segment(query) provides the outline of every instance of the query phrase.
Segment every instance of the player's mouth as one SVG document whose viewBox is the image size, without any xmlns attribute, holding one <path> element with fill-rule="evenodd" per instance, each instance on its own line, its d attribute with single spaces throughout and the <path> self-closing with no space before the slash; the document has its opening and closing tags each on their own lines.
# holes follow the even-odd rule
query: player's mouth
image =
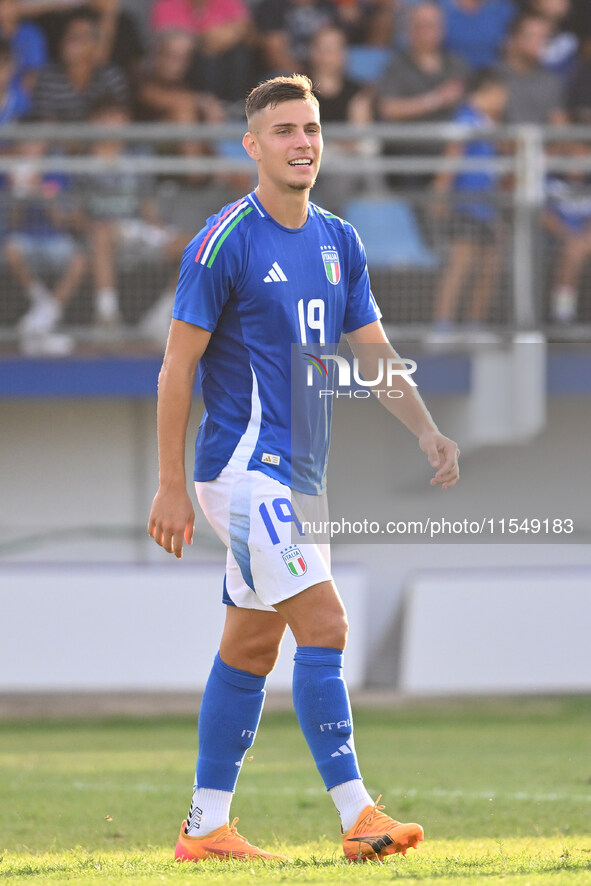
<svg viewBox="0 0 591 886">
<path fill-rule="evenodd" d="M 295 167 L 301 167 L 308 168 L 313 165 L 313 160 L 310 158 L 296 158 L 296 159 L 288 161 L 290 166 Z"/>
</svg>

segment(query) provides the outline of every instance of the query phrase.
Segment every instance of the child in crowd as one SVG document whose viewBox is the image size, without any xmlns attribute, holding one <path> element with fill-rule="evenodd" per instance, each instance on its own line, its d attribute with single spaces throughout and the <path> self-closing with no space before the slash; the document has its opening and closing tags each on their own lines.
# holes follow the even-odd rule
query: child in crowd
<svg viewBox="0 0 591 886">
<path fill-rule="evenodd" d="M 499 269 L 500 217 L 493 200 L 498 177 L 492 170 L 446 172 L 438 174 L 434 183 L 435 200 L 434 215 L 448 214 L 450 234 L 452 240 L 449 261 L 442 275 L 437 295 L 434 315 L 436 330 L 444 333 L 452 329 L 464 286 L 476 270 L 476 277 L 469 294 L 467 320 L 476 328 L 486 320 Z M 478 130 L 485 130 L 501 122 L 507 99 L 507 88 L 499 75 L 490 69 L 476 73 L 469 86 L 467 100 L 454 115 L 453 122 Z M 494 158 L 497 152 L 497 145 L 484 134 L 474 140 L 451 144 L 446 151 L 447 158 Z"/>
<path fill-rule="evenodd" d="M 30 98 L 24 90 L 16 77 L 17 65 L 13 49 L 9 41 L 0 38 L 0 125 L 16 121 L 26 115 L 30 108 Z"/>
<path fill-rule="evenodd" d="M 176 273 L 181 256 L 189 237 L 162 223 L 153 197 L 154 183 L 151 176 L 132 170 L 116 169 L 116 160 L 127 153 L 124 141 L 111 138 L 93 142 L 92 155 L 115 168 L 106 168 L 81 182 L 83 190 L 82 201 L 88 227 L 92 272 L 95 291 L 95 319 L 100 325 L 113 326 L 121 321 L 121 312 L 116 283 L 116 265 L 121 250 L 152 262 L 156 260 L 170 262 Z M 124 126 L 130 121 L 127 108 L 110 99 L 105 99 L 94 106 L 91 112 L 92 124 L 113 127 Z M 172 277 L 164 297 L 171 308 L 174 281 Z"/>
<path fill-rule="evenodd" d="M 64 309 L 76 293 L 86 269 L 85 251 L 79 240 L 79 217 L 70 200 L 70 181 L 66 175 L 40 172 L 34 161 L 45 154 L 46 146 L 43 141 L 28 141 L 19 146 L 21 162 L 0 178 L 0 191 L 9 198 L 4 216 L 5 236 L 2 248 L 3 255 L 13 275 L 30 301 L 31 306 L 19 322 L 19 331 L 25 351 L 33 341 L 40 352 L 53 346 L 52 332 L 61 319 Z M 54 282 L 51 290 L 41 276 L 47 272 L 53 274 Z"/>
<path fill-rule="evenodd" d="M 547 205 L 541 217 L 545 230 L 551 234 L 558 246 L 558 255 L 551 298 L 551 318 L 558 323 L 570 323 L 576 320 L 580 281 L 585 264 L 591 253 L 591 193 L 588 174 L 580 171 L 574 171 L 563 176 L 549 176 L 546 187 Z M 589 154 L 589 145 L 571 145 L 571 152 L 574 157 Z"/>
</svg>

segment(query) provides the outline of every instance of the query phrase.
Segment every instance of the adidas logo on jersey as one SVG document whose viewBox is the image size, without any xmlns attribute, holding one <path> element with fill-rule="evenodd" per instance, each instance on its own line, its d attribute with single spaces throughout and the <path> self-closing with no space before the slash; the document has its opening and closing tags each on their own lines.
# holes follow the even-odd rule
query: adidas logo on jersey
<svg viewBox="0 0 591 886">
<path fill-rule="evenodd" d="M 264 283 L 277 282 L 287 282 L 287 278 L 283 271 L 276 261 L 273 265 L 264 279 Z"/>
</svg>

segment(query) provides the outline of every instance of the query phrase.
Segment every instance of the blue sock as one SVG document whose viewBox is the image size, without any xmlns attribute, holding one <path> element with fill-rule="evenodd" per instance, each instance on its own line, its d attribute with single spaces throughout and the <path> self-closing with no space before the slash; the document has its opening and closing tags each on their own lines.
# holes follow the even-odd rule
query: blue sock
<svg viewBox="0 0 591 886">
<path fill-rule="evenodd" d="M 352 715 L 347 689 L 342 674 L 343 653 L 336 649 L 321 647 L 297 647 L 294 658 L 293 689 L 294 707 L 302 730 L 327 790 L 348 781 L 361 778 L 358 767 L 352 734 Z"/>
<path fill-rule="evenodd" d="M 234 791 L 245 753 L 252 746 L 261 716 L 265 696 L 264 687 L 266 678 L 233 668 L 222 661 L 218 652 L 206 685 L 200 710 L 198 724 L 199 750 L 196 769 L 196 783 L 198 787 L 226 791 Z"/>
</svg>

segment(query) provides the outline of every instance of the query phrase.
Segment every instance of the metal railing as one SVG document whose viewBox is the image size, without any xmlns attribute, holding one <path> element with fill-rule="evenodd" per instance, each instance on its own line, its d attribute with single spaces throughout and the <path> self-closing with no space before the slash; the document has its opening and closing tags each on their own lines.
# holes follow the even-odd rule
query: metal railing
<svg viewBox="0 0 591 886">
<path fill-rule="evenodd" d="M 409 125 L 377 124 L 361 128 L 343 123 L 324 126 L 326 154 L 313 199 L 342 214 L 359 199 L 374 200 L 376 205 L 394 198 L 403 204 L 426 260 L 417 261 L 409 247 L 409 254 L 373 262 L 371 243 L 367 244 L 372 281 L 387 321 L 412 336 L 430 330 L 434 301 L 454 238 L 457 204 L 469 199 L 491 207 L 503 223 L 503 235 L 496 245 L 496 280 L 489 320 L 500 331 L 552 327 L 548 303 L 553 251 L 561 247 L 542 230 L 541 214 L 546 204 L 547 175 L 591 174 L 591 127 L 542 128 L 528 125 L 478 131 L 453 124 Z M 151 180 L 151 194 L 159 205 L 163 221 L 189 240 L 211 213 L 252 186 L 256 169 L 247 156 L 236 151 L 245 128 L 243 124 L 185 126 L 150 124 L 110 127 L 82 124 L 12 124 L 2 128 L 0 166 L 2 182 L 2 251 L 3 286 L 0 315 L 0 343 L 7 348 L 20 342 L 19 321 L 27 309 L 26 294 L 7 265 L 4 246 L 12 232 L 11 207 L 21 207 L 28 196 L 11 185 L 24 165 L 42 175 L 59 174 L 69 179 L 68 198 L 85 212 L 81 191 L 101 193 L 104 176 L 141 176 Z M 76 341 L 94 340 L 124 345 L 144 339 L 140 320 L 158 298 L 157 288 L 167 288 L 173 270 L 155 256 L 148 270 L 143 251 L 120 244 L 116 255 L 118 285 L 126 298 L 123 325 L 97 331 L 92 322 L 93 280 L 89 227 L 84 225 L 75 233 L 81 248 L 89 254 L 88 270 L 62 321 Z M 492 190 L 471 195 L 451 193 L 445 198 L 446 226 L 434 217 L 431 178 L 439 173 L 493 172 L 499 184 Z M 496 157 L 442 157 L 446 144 L 479 140 L 494 142 L 499 147 Z M 579 321 L 561 329 L 561 335 L 587 338 L 591 281 L 582 274 Z M 92 144 L 111 140 L 128 145 L 118 156 L 105 157 L 92 154 Z M 42 156 L 31 156 L 31 144 L 44 143 Z M 575 153 L 570 148 L 575 144 L 589 147 Z M 588 185 L 583 178 L 578 187 L 582 193 Z M 470 234 L 477 241 L 478 223 Z"/>
</svg>

